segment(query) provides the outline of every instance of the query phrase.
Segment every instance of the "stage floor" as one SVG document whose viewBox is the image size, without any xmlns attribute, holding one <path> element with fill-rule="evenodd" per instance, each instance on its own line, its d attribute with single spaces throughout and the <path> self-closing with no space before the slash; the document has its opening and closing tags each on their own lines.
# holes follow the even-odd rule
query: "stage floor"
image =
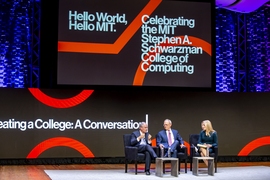
<svg viewBox="0 0 270 180">
<path fill-rule="evenodd" d="M 123 174 L 124 172 L 124 164 L 74 164 L 70 165 L 6 165 L 0 166 L 0 179 L 3 180 L 11 180 L 9 179 L 16 180 L 50 180 L 50 177 L 43 171 L 46 170 L 123 170 Z M 270 162 L 238 162 L 234 163 L 218 163 L 218 167 L 234 167 L 255 166 L 265 166 L 270 167 Z M 129 167 L 129 171 L 134 171 L 134 164 L 129 164 L 128 169 Z M 144 167 L 144 164 L 140 164 L 138 165 L 139 171 L 143 171 Z M 155 167 L 155 164 L 151 164 L 151 171 L 154 171 Z M 184 168 L 182 163 L 180 173 L 184 173 Z M 204 168 L 204 164 L 202 163 L 201 162 L 200 167 Z M 170 165 L 166 164 L 166 167 Z M 153 176 L 155 175 L 150 175 Z"/>
</svg>

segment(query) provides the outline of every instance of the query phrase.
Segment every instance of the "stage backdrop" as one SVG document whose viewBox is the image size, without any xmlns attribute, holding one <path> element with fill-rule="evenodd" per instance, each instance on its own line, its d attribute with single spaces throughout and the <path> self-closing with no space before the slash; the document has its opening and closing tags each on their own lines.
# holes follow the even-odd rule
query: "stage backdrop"
<svg viewBox="0 0 270 180">
<path fill-rule="evenodd" d="M 153 137 L 163 128 L 163 120 L 167 118 L 172 120 L 174 128 L 178 130 L 185 141 L 188 142 L 189 134 L 201 132 L 201 121 L 207 119 L 211 120 L 215 129 L 218 133 L 219 147 L 219 154 L 235 156 L 240 155 L 270 155 L 270 146 L 264 146 L 270 144 L 269 121 L 270 113 L 269 109 L 270 93 L 231 93 L 197 92 L 136 91 L 106 90 L 77 90 L 25 89 L 12 89 L 2 88 L 0 92 L 1 103 L 0 126 L 1 145 L 0 152 L 1 158 L 33 158 L 78 157 L 124 157 L 123 134 L 132 133 L 141 121 L 149 121 L 149 130 Z"/>
</svg>

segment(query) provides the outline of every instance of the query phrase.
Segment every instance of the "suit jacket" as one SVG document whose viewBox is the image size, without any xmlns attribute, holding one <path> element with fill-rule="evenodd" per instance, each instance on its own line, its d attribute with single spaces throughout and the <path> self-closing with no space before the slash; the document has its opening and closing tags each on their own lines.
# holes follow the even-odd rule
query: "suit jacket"
<svg viewBox="0 0 270 180">
<path fill-rule="evenodd" d="M 166 129 L 162 130 L 157 134 L 156 141 L 158 147 L 161 143 L 162 144 L 166 147 L 168 146 L 168 140 L 166 130 L 164 130 Z M 180 145 L 183 144 L 184 144 L 184 143 L 181 136 L 180 135 L 177 130 L 173 129 L 170 130 L 172 131 L 174 138 L 174 140 L 178 140 Z"/>
<path fill-rule="evenodd" d="M 140 130 L 138 130 L 134 131 L 131 135 L 131 145 L 134 146 L 139 146 L 140 144 L 140 140 L 138 143 L 137 139 L 140 135 Z M 148 143 L 148 138 L 149 134 L 148 131 L 145 135 L 145 139 L 147 144 L 152 145 Z"/>
</svg>

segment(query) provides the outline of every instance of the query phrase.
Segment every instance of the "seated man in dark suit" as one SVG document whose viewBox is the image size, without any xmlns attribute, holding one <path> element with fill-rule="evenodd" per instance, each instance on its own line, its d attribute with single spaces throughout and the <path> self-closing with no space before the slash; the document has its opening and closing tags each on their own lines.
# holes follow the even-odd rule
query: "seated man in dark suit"
<svg viewBox="0 0 270 180">
<path fill-rule="evenodd" d="M 177 130 L 173 129 L 171 129 L 172 124 L 171 120 L 168 119 L 164 120 L 164 121 L 163 127 L 164 125 L 164 130 L 161 130 L 157 135 L 156 140 L 157 146 L 158 146 L 162 149 L 164 148 L 166 155 L 165 153 L 165 157 L 168 156 L 169 153 L 171 153 L 172 157 L 177 157 L 177 154 L 173 152 L 178 149 L 184 147 L 184 143 L 181 136 L 180 135 Z M 171 152 L 168 152 L 169 147 Z"/>
<path fill-rule="evenodd" d="M 151 137 L 152 137 L 148 132 L 148 126 L 145 122 L 141 122 L 139 126 L 139 130 L 135 131 L 131 134 L 131 144 L 132 146 L 136 146 L 138 148 L 138 152 L 145 153 L 145 165 L 146 175 L 150 175 L 150 169 L 151 159 L 155 159 L 157 156 L 151 145 Z"/>
</svg>

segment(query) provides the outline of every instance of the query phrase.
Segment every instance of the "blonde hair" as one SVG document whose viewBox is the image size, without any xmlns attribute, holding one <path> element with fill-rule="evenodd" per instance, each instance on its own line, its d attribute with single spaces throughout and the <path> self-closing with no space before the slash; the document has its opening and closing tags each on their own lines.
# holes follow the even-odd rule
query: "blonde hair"
<svg viewBox="0 0 270 180">
<path fill-rule="evenodd" d="M 204 124 L 206 128 L 205 132 L 206 130 L 206 136 L 212 136 L 209 134 L 216 131 L 213 129 L 213 128 L 210 120 L 205 120 L 201 122 L 203 123 L 201 124 Z"/>
</svg>

